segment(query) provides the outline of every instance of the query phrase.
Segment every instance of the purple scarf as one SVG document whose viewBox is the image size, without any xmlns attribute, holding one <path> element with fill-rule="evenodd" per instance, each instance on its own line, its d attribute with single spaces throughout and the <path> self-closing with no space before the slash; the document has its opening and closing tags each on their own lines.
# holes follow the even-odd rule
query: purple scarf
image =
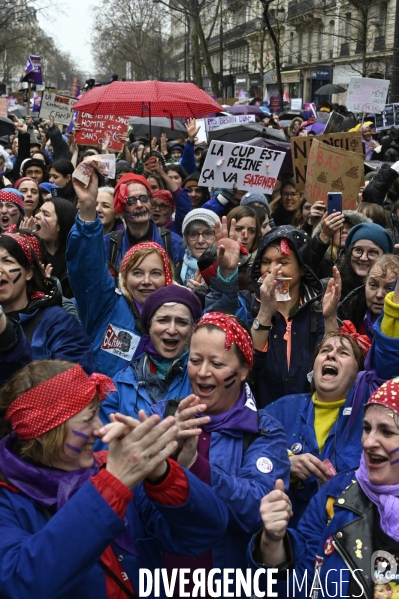
<svg viewBox="0 0 399 599">
<path fill-rule="evenodd" d="M 363 321 L 364 328 L 366 334 L 372 342 L 374 339 L 374 335 L 373 328 L 374 324 L 378 317 L 370 312 L 370 311 L 367 307 L 366 312 Z"/>
<path fill-rule="evenodd" d="M 233 407 L 226 412 L 215 415 L 211 415 L 211 421 L 203 426 L 204 431 L 208 433 L 221 430 L 236 430 L 256 433 L 258 430 L 258 414 L 253 396 L 249 387 L 246 383 L 242 388 L 239 398 Z M 199 416 L 207 415 L 206 412 Z"/>
<path fill-rule="evenodd" d="M 363 452 L 362 454 L 359 468 L 356 472 L 356 478 L 361 488 L 370 501 L 371 501 L 377 506 L 380 517 L 380 526 L 384 533 L 391 537 L 398 542 L 399 540 L 399 484 L 391 485 L 375 485 L 370 482 Z"/>
<path fill-rule="evenodd" d="M 139 303 L 136 299 L 133 298 L 133 300 L 138 311 L 138 312 L 140 316 L 143 308 L 143 304 Z"/>
<path fill-rule="evenodd" d="M 156 350 L 152 342 L 150 335 L 147 334 L 142 337 L 136 350 L 133 359 L 142 354 L 142 353 L 146 353 L 157 361 L 162 362 L 163 360 L 167 360 L 167 358 L 163 358 Z"/>
<path fill-rule="evenodd" d="M 69 472 L 51 468 L 41 467 L 30 463 L 11 453 L 16 440 L 16 435 L 9 435 L 0 440 L 0 470 L 5 476 L 7 480 L 21 492 L 45 508 L 57 507 L 57 511 L 79 490 L 81 486 L 100 470 L 96 460 L 91 468 L 74 470 Z"/>
</svg>

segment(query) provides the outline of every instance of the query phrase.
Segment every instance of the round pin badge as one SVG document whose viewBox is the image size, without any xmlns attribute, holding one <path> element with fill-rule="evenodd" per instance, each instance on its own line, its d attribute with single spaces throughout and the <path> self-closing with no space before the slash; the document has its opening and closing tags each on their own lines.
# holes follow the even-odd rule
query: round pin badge
<svg viewBox="0 0 399 599">
<path fill-rule="evenodd" d="M 331 536 L 327 538 L 324 545 L 324 554 L 328 556 L 330 556 L 335 550 L 335 548 L 332 542 L 333 541 L 333 537 Z"/>
<path fill-rule="evenodd" d="M 297 454 L 299 454 L 302 450 L 302 444 L 300 443 L 294 443 L 291 447 L 291 452 L 296 455 Z"/>
<path fill-rule="evenodd" d="M 273 464 L 271 460 L 269 458 L 265 457 L 261 457 L 257 459 L 256 465 L 258 470 L 263 473 L 268 473 L 272 471 L 273 469 Z"/>
</svg>

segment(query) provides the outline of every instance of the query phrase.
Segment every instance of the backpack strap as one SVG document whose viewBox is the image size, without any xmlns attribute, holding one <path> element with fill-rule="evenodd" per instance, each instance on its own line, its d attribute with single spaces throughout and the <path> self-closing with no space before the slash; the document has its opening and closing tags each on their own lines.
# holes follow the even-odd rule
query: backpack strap
<svg viewBox="0 0 399 599">
<path fill-rule="evenodd" d="M 162 227 L 157 227 L 159 233 L 162 239 L 167 254 L 173 263 L 172 243 L 171 242 L 171 233 L 169 229 Z"/>
<path fill-rule="evenodd" d="M 118 272 L 117 264 L 118 256 L 120 255 L 122 248 L 122 241 L 124 233 L 124 229 L 116 231 L 112 231 L 110 235 L 110 254 L 109 258 L 108 263 L 109 268 L 116 273 Z"/>
</svg>

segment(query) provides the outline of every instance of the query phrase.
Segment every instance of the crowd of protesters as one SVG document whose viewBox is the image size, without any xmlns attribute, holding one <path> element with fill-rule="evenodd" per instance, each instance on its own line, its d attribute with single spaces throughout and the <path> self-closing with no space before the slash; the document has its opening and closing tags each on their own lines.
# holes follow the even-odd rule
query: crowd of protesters
<svg viewBox="0 0 399 599">
<path fill-rule="evenodd" d="M 272 196 L 235 188 L 208 188 L 198 184 L 208 146 L 198 143 L 196 119 L 188 119 L 184 140 L 138 138 L 132 128 L 124 138 L 124 148 L 116 157 L 115 179 L 106 178 L 94 168 L 87 187 L 73 175 L 78 164 L 97 152 L 109 153 L 107 138 L 101 148 L 77 146 L 74 132 L 67 135 L 55 122 L 15 118 L 15 136 L 0 138 L 0 599 L 121 599 L 139 597 L 139 569 L 227 569 L 266 568 L 258 583 L 266 592 L 268 571 L 276 572 L 278 597 L 307 596 L 304 588 L 292 596 L 287 590 L 293 579 L 318 574 L 325 596 L 399 597 L 399 574 L 385 580 L 378 550 L 388 551 L 399 564 L 399 255 L 399 163 L 393 131 L 378 141 L 371 125 L 362 127 L 365 160 L 387 160 L 360 189 L 356 209 L 328 214 L 324 202 L 311 203 L 297 191 L 292 171 L 280 176 Z M 288 137 L 308 134 L 302 118 L 296 117 L 285 131 Z M 277 115 L 267 115 L 263 126 L 281 130 Z M 349 571 L 342 587 L 341 569 Z M 162 583 L 159 596 L 168 596 Z M 341 582 L 339 594 L 330 593 Z"/>
</svg>

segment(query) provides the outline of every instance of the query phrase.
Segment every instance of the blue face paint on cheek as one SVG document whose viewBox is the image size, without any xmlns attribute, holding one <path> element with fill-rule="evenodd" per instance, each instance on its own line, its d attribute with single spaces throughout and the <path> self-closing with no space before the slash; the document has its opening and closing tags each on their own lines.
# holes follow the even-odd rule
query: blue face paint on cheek
<svg viewBox="0 0 399 599">
<path fill-rule="evenodd" d="M 86 439 L 86 440 L 90 438 L 88 434 L 87 436 L 85 433 L 75 430 L 71 429 L 73 430 L 71 432 L 75 435 L 81 438 Z"/>
<path fill-rule="evenodd" d="M 68 443 L 65 444 L 67 448 L 77 453 L 81 453 L 81 449 L 79 449 L 79 448 L 72 445 Z"/>
</svg>

